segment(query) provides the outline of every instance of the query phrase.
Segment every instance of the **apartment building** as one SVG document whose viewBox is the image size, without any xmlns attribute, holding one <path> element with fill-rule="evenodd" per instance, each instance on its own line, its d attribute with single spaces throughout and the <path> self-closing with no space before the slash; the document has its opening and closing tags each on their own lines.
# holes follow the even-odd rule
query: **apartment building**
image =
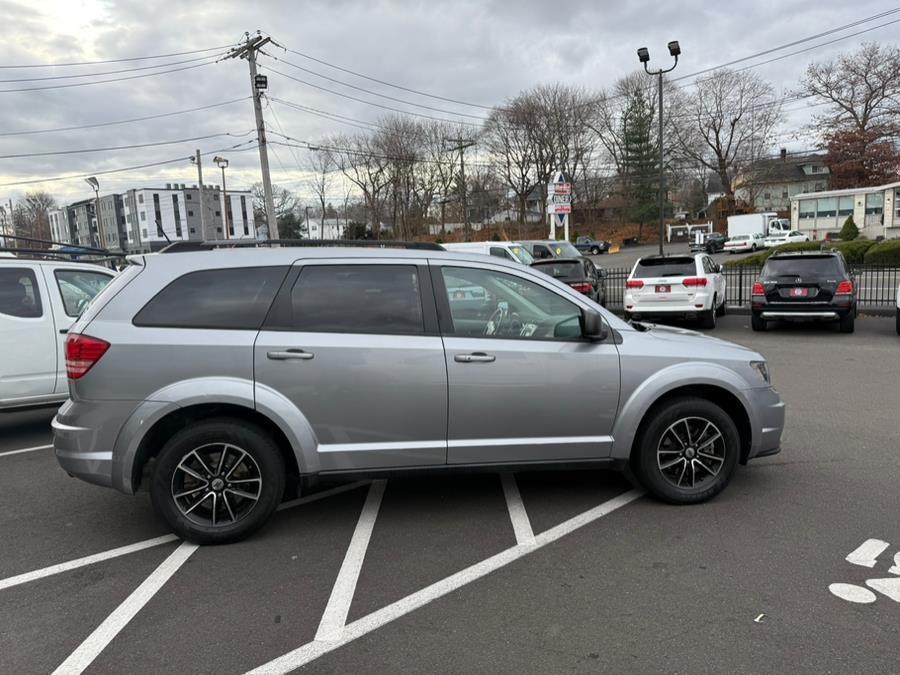
<svg viewBox="0 0 900 675">
<path fill-rule="evenodd" d="M 889 239 L 900 237 L 900 181 L 880 186 L 799 194 L 792 198 L 791 211 L 792 228 L 808 233 L 811 239 L 822 239 L 826 233 L 838 233 L 848 216 L 852 216 L 860 234 L 871 239 L 881 236 Z"/>
</svg>

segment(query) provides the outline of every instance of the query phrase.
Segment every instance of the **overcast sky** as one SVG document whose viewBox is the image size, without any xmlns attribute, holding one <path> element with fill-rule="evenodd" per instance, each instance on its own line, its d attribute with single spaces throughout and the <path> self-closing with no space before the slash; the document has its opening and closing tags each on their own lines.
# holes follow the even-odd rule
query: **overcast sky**
<svg viewBox="0 0 900 675">
<path fill-rule="evenodd" d="M 672 2 L 574 0 L 564 3 L 530 0 L 502 2 L 352 2 L 341 0 L 290 2 L 179 2 L 56 0 L 26 3 L 0 0 L 0 19 L 4 28 L 3 66 L 107 60 L 199 50 L 236 43 L 246 31 L 262 30 L 282 45 L 317 58 L 392 83 L 467 102 L 492 105 L 538 84 L 560 81 L 601 89 L 637 67 L 636 47 L 648 46 L 652 65 L 669 64 L 665 43 L 677 38 L 684 50 L 675 75 L 685 75 L 896 8 L 893 2 L 831 0 L 767 0 L 751 3 Z M 250 140 L 254 126 L 247 64 L 234 60 L 113 83 L 34 91 L 9 90 L 133 76 L 153 71 L 106 73 L 216 55 L 214 51 L 155 60 L 57 68 L 0 69 L 0 156 L 159 142 L 228 133 L 234 135 L 148 148 L 43 157 L 0 159 L 0 184 L 70 174 L 78 175 L 189 156 L 196 148 L 210 152 Z M 270 96 L 359 120 L 374 122 L 387 111 L 306 86 L 269 72 Z M 899 23 L 755 69 L 782 94 L 795 87 L 809 60 L 824 59 L 857 46 L 862 39 L 896 43 Z M 313 141 L 335 132 L 356 133 L 359 129 L 273 103 L 266 115 L 270 126 L 296 138 Z M 196 184 L 196 171 L 187 160 L 169 165 L 100 177 L 102 193 L 173 182 Z M 272 47 L 271 52 L 322 75 L 423 105 L 478 116 L 487 111 L 431 99 L 363 80 Z M 297 167 L 306 161 L 306 151 L 274 146 L 270 156 L 274 181 L 312 198 Z M 34 185 L 0 187 L 0 200 L 17 199 L 27 190 L 48 189 L 61 203 L 93 195 L 79 177 Z M 260 178 L 257 151 L 222 151 L 230 160 L 228 186 L 245 188 Z M 99 123 L 184 110 L 243 98 L 247 99 L 212 109 L 146 121 L 82 130 L 18 136 L 2 134 Z M 261 57 L 260 62 L 309 82 L 381 104 L 444 117 L 450 115 L 376 98 Z M 794 149 L 809 147 L 809 139 L 791 139 L 790 132 L 808 122 L 811 113 L 795 102 L 781 141 Z M 900 18 L 899 13 L 756 60 L 762 60 Z M 207 159 L 205 181 L 219 183 L 221 178 Z M 87 73 L 92 77 L 57 80 L 15 81 Z M 186 68 L 206 61 L 192 61 L 167 68 Z"/>
</svg>

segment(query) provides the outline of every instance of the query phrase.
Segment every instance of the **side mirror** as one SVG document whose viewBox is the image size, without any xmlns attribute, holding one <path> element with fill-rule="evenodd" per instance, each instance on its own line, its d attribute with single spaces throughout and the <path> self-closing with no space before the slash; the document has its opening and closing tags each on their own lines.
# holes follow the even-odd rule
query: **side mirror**
<svg viewBox="0 0 900 675">
<path fill-rule="evenodd" d="M 582 317 L 582 327 L 583 337 L 593 341 L 604 341 L 608 336 L 608 329 L 600 314 L 596 312 L 588 311 L 584 311 Z"/>
</svg>

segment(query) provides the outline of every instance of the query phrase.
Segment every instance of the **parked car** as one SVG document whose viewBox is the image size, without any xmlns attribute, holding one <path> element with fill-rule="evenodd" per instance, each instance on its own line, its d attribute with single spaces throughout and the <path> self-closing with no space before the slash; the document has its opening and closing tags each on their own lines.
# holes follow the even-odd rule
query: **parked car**
<svg viewBox="0 0 900 675">
<path fill-rule="evenodd" d="M 483 255 L 488 255 L 530 266 L 535 260 L 520 242 L 486 242 L 446 243 L 442 245 L 445 250 L 458 252 L 475 253 Z"/>
<path fill-rule="evenodd" d="M 750 349 L 684 330 L 625 323 L 569 286 L 522 264 L 452 251 L 328 248 L 250 248 L 137 256 L 70 329 L 65 347 L 71 397 L 53 420 L 55 452 L 62 469 L 82 479 L 130 494 L 147 487 L 155 510 L 179 536 L 206 543 L 236 541 L 265 524 L 281 500 L 318 477 L 376 476 L 384 472 L 547 465 L 629 468 L 650 493 L 672 503 L 697 503 L 724 490 L 738 463 L 778 452 L 785 407 L 771 384 L 765 358 Z"/>
<path fill-rule="evenodd" d="M 764 244 L 766 248 L 773 248 L 782 245 L 791 243 L 808 242 L 809 236 L 798 230 L 794 230 L 787 233 L 773 233 L 764 239 Z"/>
<path fill-rule="evenodd" d="M 765 247 L 765 241 L 763 235 L 754 233 L 755 234 L 747 234 L 737 235 L 728 239 L 724 244 L 723 250 L 731 254 L 741 252 L 754 252 Z"/>
<path fill-rule="evenodd" d="M 691 241 L 689 248 L 692 253 L 705 252 L 711 254 L 724 250 L 725 243 L 727 240 L 727 236 L 721 233 L 714 232 L 703 235 L 701 241 Z"/>
<path fill-rule="evenodd" d="M 751 295 L 751 322 L 753 331 L 765 331 L 770 320 L 838 321 L 842 332 L 853 333 L 857 310 L 857 287 L 853 276 L 841 253 L 836 251 L 816 251 L 812 252 L 776 253 L 767 259 L 758 281 L 753 284 Z"/>
<path fill-rule="evenodd" d="M 568 258 L 537 260 L 532 267 L 570 286 L 575 290 L 585 295 L 602 306 L 606 307 L 606 281 L 607 273 L 605 269 L 598 269 L 590 259 L 582 256 Z"/>
<path fill-rule="evenodd" d="M 563 240 L 528 240 L 520 242 L 535 260 L 554 258 L 577 258 L 583 254 L 570 242 Z"/>
<path fill-rule="evenodd" d="M 578 251 L 583 253 L 586 252 L 594 255 L 598 255 L 603 253 L 607 253 L 610 247 L 610 243 L 603 240 L 598 240 L 588 236 L 578 236 L 574 245 Z"/>
<path fill-rule="evenodd" d="M 624 302 L 626 320 L 665 319 L 699 319 L 704 328 L 716 328 L 716 317 L 724 315 L 726 308 L 726 282 L 720 266 L 706 254 L 683 256 L 651 256 L 640 258 L 635 264 L 626 282 Z"/>
<path fill-rule="evenodd" d="M 0 410 L 62 403 L 68 396 L 64 349 L 65 334 L 72 323 L 114 276 L 110 270 L 93 264 L 23 259 L 11 255 L 0 258 L 0 355 Z"/>
</svg>

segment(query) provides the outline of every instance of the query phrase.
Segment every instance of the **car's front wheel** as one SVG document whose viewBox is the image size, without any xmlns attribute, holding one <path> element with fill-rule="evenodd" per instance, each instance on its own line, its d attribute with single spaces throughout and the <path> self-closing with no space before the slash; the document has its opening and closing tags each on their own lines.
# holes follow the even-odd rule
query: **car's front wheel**
<svg viewBox="0 0 900 675">
<path fill-rule="evenodd" d="M 601 253 L 601 249 L 597 246 L 593 246 L 590 250 L 591 254 L 595 255 L 599 255 Z"/>
<path fill-rule="evenodd" d="M 151 497 L 155 510 L 179 536 L 200 544 L 228 543 L 240 540 L 260 528 L 269 518 L 280 502 L 284 492 L 285 470 L 279 449 L 267 433 L 253 424 L 230 419 L 219 418 L 197 422 L 179 431 L 166 443 L 157 456 L 151 483 Z"/>
<path fill-rule="evenodd" d="M 652 412 L 639 434 L 631 459 L 631 466 L 637 479 L 651 494 L 664 501 L 677 504 L 686 504 L 702 502 L 716 495 L 726 487 L 737 464 L 740 450 L 740 437 L 735 423 L 723 409 L 706 399 L 686 397 L 671 400 Z"/>
</svg>

